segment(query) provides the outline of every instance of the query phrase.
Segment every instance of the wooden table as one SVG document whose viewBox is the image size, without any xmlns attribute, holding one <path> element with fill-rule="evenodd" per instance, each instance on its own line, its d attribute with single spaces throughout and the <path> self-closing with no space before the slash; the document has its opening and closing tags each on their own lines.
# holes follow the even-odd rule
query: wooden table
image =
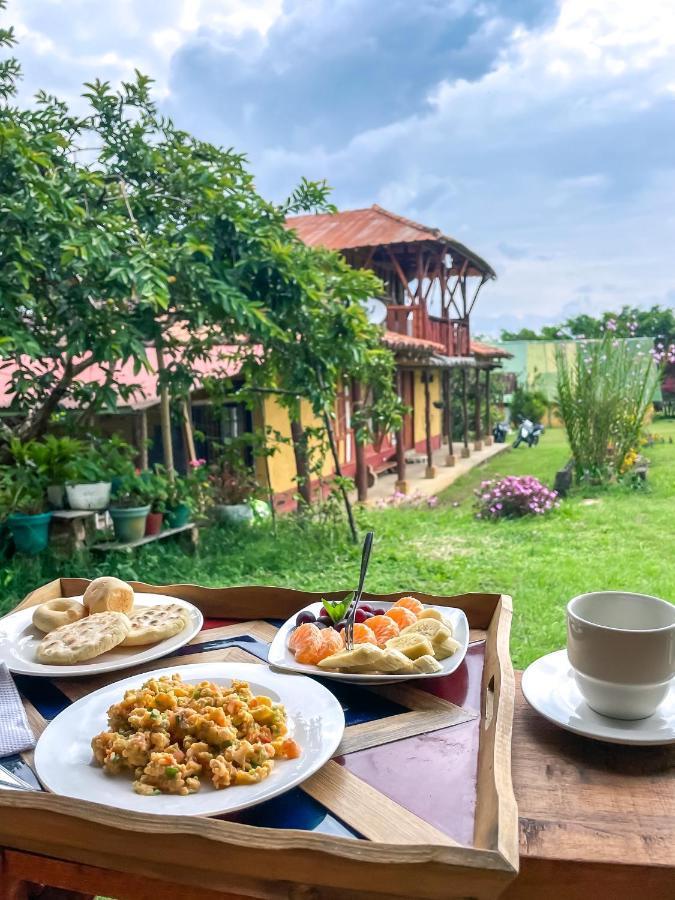
<svg viewBox="0 0 675 900">
<path fill-rule="evenodd" d="M 675 748 L 628 748 L 590 741 L 562 731 L 539 717 L 526 703 L 518 686 L 513 738 L 513 780 L 520 813 L 520 874 L 503 896 L 505 900 L 619 900 L 672 900 L 675 892 Z M 74 890 L 108 894 L 123 900 L 144 900 L 162 895 L 163 900 L 215 900 L 216 894 L 197 888 L 192 892 L 177 884 L 174 896 L 152 879 L 7 850 L 3 857 L 0 878 L 3 899 L 26 900 L 33 895 L 22 885 L 9 883 L 38 878 L 68 893 L 40 894 L 43 900 L 82 896 Z"/>
</svg>

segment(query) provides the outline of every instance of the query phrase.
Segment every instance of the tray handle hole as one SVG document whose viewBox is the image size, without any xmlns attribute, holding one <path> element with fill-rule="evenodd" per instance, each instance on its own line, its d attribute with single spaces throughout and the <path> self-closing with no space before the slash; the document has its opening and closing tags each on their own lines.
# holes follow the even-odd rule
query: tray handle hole
<svg viewBox="0 0 675 900">
<path fill-rule="evenodd" d="M 494 713 L 494 703 L 495 683 L 494 674 L 489 680 L 486 687 L 484 713 L 484 729 L 488 729 L 492 721 Z"/>
</svg>

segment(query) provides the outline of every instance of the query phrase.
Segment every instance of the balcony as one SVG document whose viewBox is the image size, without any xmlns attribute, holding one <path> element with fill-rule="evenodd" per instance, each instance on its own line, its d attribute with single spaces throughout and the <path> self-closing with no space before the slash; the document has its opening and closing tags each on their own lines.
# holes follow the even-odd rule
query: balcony
<svg viewBox="0 0 675 900">
<path fill-rule="evenodd" d="M 425 306 L 388 305 L 386 324 L 387 329 L 396 333 L 415 338 L 433 341 L 443 346 L 445 355 L 450 356 L 470 356 L 470 341 L 469 320 L 447 319 L 428 315 Z"/>
</svg>

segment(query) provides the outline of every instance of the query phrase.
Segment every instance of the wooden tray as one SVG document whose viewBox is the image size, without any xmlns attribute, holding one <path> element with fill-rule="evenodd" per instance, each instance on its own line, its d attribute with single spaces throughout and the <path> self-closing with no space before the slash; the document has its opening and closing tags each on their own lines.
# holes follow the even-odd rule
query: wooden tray
<svg viewBox="0 0 675 900">
<path fill-rule="evenodd" d="M 204 889 L 240 896 L 280 898 L 439 898 L 497 898 L 518 871 L 518 820 L 511 780 L 511 737 L 515 681 L 508 650 L 512 605 L 509 596 L 473 593 L 444 598 L 414 592 L 423 602 L 463 608 L 471 626 L 471 641 L 465 662 L 453 675 L 414 686 L 404 683 L 366 688 L 327 683 L 344 705 L 348 726 L 335 758 L 293 793 L 225 819 L 135 814 L 44 793 L 0 791 L 0 846 Z M 135 590 L 170 594 L 194 602 L 206 617 L 204 630 L 175 657 L 163 659 L 167 666 L 214 660 L 261 661 L 280 621 L 321 595 L 284 588 L 262 587 L 205 588 L 192 585 L 154 586 L 133 582 Z M 73 700 L 123 675 L 116 673 L 95 678 L 55 680 L 16 678 L 34 728 L 38 733 L 52 716 Z M 58 579 L 30 594 L 21 606 L 34 605 L 56 597 L 81 594 L 89 582 L 82 579 Z M 369 600 L 394 601 L 405 594 L 365 595 Z M 344 590 L 323 595 L 338 599 Z M 144 668 L 158 668 L 161 659 Z"/>
</svg>

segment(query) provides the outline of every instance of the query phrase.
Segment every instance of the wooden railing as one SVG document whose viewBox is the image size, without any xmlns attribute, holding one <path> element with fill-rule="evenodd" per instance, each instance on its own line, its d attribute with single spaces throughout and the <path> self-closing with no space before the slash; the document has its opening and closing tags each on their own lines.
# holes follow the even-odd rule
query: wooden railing
<svg viewBox="0 0 675 900">
<path fill-rule="evenodd" d="M 424 306 L 388 305 L 387 310 L 386 328 L 393 332 L 415 338 L 433 341 L 443 346 L 445 354 L 449 356 L 470 356 L 470 335 L 468 319 L 464 320 L 451 319 L 429 316 Z"/>
</svg>

